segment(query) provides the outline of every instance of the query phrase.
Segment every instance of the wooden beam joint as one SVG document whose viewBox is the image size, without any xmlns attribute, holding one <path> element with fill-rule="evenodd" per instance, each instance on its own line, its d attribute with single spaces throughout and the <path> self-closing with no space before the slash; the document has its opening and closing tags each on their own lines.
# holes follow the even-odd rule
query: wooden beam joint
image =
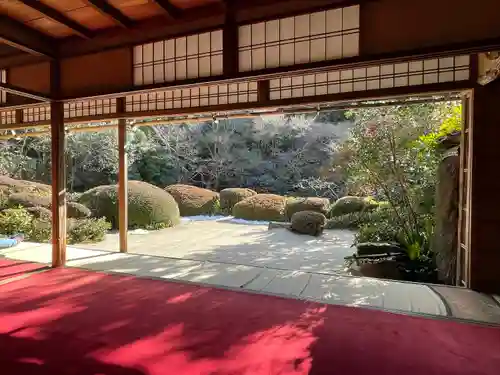
<svg viewBox="0 0 500 375">
<path fill-rule="evenodd" d="M 113 6 L 108 2 L 104 0 L 86 0 L 95 9 L 105 16 L 110 18 L 120 26 L 124 28 L 132 28 L 134 23 L 132 20 L 125 15 L 118 9 Z"/>
</svg>

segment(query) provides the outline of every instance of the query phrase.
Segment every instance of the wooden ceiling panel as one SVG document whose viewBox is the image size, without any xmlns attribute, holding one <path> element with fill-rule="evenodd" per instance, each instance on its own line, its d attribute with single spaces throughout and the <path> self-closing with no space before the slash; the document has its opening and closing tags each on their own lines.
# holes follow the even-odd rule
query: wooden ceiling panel
<svg viewBox="0 0 500 375">
<path fill-rule="evenodd" d="M 45 17 L 41 13 L 21 3 L 16 0 L 0 0 L 0 13 L 8 16 L 21 22 L 27 22 Z"/>
<path fill-rule="evenodd" d="M 205 6 L 214 4 L 216 3 L 220 4 L 224 0 L 170 0 L 171 4 L 180 9 L 188 9 Z"/>
<path fill-rule="evenodd" d="M 56 38 L 63 38 L 68 36 L 75 35 L 74 31 L 66 26 L 59 23 L 49 18 L 43 17 L 32 20 L 24 23 L 28 26 L 35 29 L 43 33 Z"/>
<path fill-rule="evenodd" d="M 83 0 L 40 0 L 40 2 L 44 3 L 52 8 L 56 9 L 57 10 L 62 13 L 66 13 L 71 11 L 76 10 L 87 7 L 89 5 Z"/>
<path fill-rule="evenodd" d="M 133 20 L 141 20 L 157 16 L 163 13 L 154 1 L 150 0 L 107 0 L 110 4 L 121 11 L 126 16 Z"/>
<path fill-rule="evenodd" d="M 73 10 L 68 12 L 67 16 L 71 18 L 75 21 L 88 28 L 88 29 L 95 30 L 109 28 L 115 26 L 115 23 L 108 17 L 97 11 L 92 6 L 86 6 L 86 7 Z"/>
</svg>

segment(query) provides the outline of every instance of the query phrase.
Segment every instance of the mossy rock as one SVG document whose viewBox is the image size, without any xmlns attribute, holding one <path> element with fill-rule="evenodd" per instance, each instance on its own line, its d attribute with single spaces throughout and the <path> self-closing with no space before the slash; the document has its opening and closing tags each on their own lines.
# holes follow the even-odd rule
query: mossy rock
<svg viewBox="0 0 500 375">
<path fill-rule="evenodd" d="M 24 208 L 35 207 L 39 207 L 50 208 L 51 204 L 51 200 L 50 196 L 42 196 L 35 193 L 24 192 L 20 193 L 14 193 L 9 196 L 7 203 L 8 207 L 15 208 L 20 206 Z"/>
<path fill-rule="evenodd" d="M 318 236 L 322 234 L 326 223 L 326 217 L 321 213 L 313 211 L 301 211 L 294 214 L 291 219 L 291 230 L 294 232 L 314 236 Z"/>
<path fill-rule="evenodd" d="M 339 199 L 332 205 L 328 214 L 330 218 L 343 215 L 348 214 L 359 212 L 372 210 L 378 207 L 378 203 L 371 198 L 364 197 L 350 196 L 346 196 Z"/>
<path fill-rule="evenodd" d="M 75 202 L 68 202 L 67 205 L 67 217 L 70 218 L 82 219 L 87 218 L 91 216 L 91 210 L 82 204 Z"/>
<path fill-rule="evenodd" d="M 234 217 L 247 220 L 266 221 L 284 221 L 285 219 L 284 213 L 286 201 L 285 197 L 272 194 L 258 194 L 242 200 L 234 206 L 232 212 Z"/>
<path fill-rule="evenodd" d="M 210 190 L 188 185 L 176 184 L 166 187 L 165 189 L 175 200 L 178 204 L 181 216 L 214 215 L 218 208 L 219 194 Z"/>
<path fill-rule="evenodd" d="M 148 228 L 161 226 L 168 227 L 176 225 L 180 222 L 179 208 L 174 198 L 166 191 L 153 185 L 140 181 L 130 181 L 128 184 L 128 224 L 129 228 Z M 118 185 L 104 185 L 89 190 L 81 195 L 78 202 L 91 209 L 93 217 L 104 217 L 112 224 L 113 228 L 117 228 L 118 224 Z"/>
<path fill-rule="evenodd" d="M 327 198 L 309 197 L 305 198 L 297 197 L 294 197 L 287 199 L 285 211 L 286 218 L 290 220 L 293 215 L 298 212 L 305 211 L 311 211 L 318 212 L 324 215 L 328 213 L 330 202 Z"/>
<path fill-rule="evenodd" d="M 50 221 L 52 217 L 52 213 L 49 209 L 42 207 L 30 207 L 26 209 L 34 218 L 39 219 Z"/>
<path fill-rule="evenodd" d="M 230 212 L 236 204 L 245 199 L 253 196 L 258 194 L 254 190 L 246 188 L 225 188 L 220 193 L 220 207 L 223 212 Z"/>
</svg>

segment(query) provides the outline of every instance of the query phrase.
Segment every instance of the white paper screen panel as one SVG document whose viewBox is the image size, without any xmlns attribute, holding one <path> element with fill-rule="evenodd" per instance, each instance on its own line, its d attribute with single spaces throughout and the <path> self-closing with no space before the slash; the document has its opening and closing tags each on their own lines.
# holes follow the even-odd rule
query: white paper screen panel
<svg viewBox="0 0 500 375">
<path fill-rule="evenodd" d="M 50 115 L 50 105 L 45 105 L 47 106 L 35 107 L 34 107 L 23 109 L 23 122 L 34 122 L 45 121 L 50 120 L 51 116 Z"/>
<path fill-rule="evenodd" d="M 223 71 L 223 34 L 221 29 L 215 31 L 140 45 L 135 47 L 133 51 L 134 59 L 134 84 L 138 86 L 155 83 L 170 82 L 188 79 L 213 76 L 222 75 Z"/>
<path fill-rule="evenodd" d="M 90 116 L 117 113 L 117 106 L 116 99 L 100 99 L 98 100 L 88 100 L 75 102 L 65 103 L 64 106 L 64 118 L 70 118 Z"/>
<path fill-rule="evenodd" d="M 0 70 L 0 83 L 7 83 L 7 75 L 6 70 Z M 7 99 L 7 94 L 4 90 L 0 90 L 0 103 L 6 103 Z"/>
<path fill-rule="evenodd" d="M 15 110 L 6 110 L 8 111 L 4 111 L 0 112 L 0 124 L 3 125 L 14 124 L 16 121 L 16 115 Z"/>
<path fill-rule="evenodd" d="M 270 80 L 270 100 L 351 92 L 389 88 L 414 86 L 439 83 L 469 80 L 470 76 L 470 55 L 458 56 L 432 59 L 416 60 L 391 64 L 375 65 L 366 67 L 327 71 L 319 73 L 297 75 Z"/>
<path fill-rule="evenodd" d="M 241 26 L 239 28 L 239 68 L 240 72 L 270 68 L 281 67 L 318 61 L 332 60 L 359 55 L 359 5 L 348 7 L 335 9 Z"/>
<path fill-rule="evenodd" d="M 203 107 L 239 103 L 249 103 L 257 101 L 257 82 L 241 82 L 237 83 L 230 83 L 198 86 L 189 88 L 166 90 L 144 94 L 130 95 L 126 97 L 126 112 L 136 112 L 141 111 Z"/>
</svg>

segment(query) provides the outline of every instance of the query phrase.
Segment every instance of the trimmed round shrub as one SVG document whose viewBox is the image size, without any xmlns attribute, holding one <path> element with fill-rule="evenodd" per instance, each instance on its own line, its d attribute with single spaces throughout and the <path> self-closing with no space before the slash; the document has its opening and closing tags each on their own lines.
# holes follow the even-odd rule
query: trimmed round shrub
<svg viewBox="0 0 500 375">
<path fill-rule="evenodd" d="M 48 196 L 42 196 L 35 193 L 30 193 L 24 192 L 22 193 L 15 193 L 10 195 L 7 202 L 8 206 L 12 208 L 19 207 L 29 208 L 30 207 L 39 207 L 50 208 L 51 204 L 51 198 Z"/>
<path fill-rule="evenodd" d="M 68 229 L 68 234 L 67 238 L 69 244 L 86 243 L 93 243 L 103 241 L 106 234 L 111 228 L 111 224 L 107 222 L 104 218 L 94 219 L 96 218 L 89 218 L 87 219 L 72 220 L 72 222 Z"/>
<path fill-rule="evenodd" d="M 328 214 L 330 218 L 347 214 L 369 210 L 375 209 L 379 204 L 371 198 L 352 196 L 346 196 L 339 199 L 332 205 Z"/>
<path fill-rule="evenodd" d="M 219 194 L 210 190 L 188 185 L 177 184 L 171 185 L 165 188 L 166 192 L 173 196 L 179 207 L 180 215 L 183 216 L 212 215 L 216 213 L 219 205 Z"/>
<path fill-rule="evenodd" d="M 285 219 L 284 214 L 286 201 L 284 197 L 272 194 L 258 194 L 242 200 L 234 206 L 232 211 L 234 217 L 247 220 L 270 221 L 284 221 Z"/>
<path fill-rule="evenodd" d="M 168 227 L 176 225 L 180 222 L 179 208 L 173 197 L 168 193 L 162 189 L 142 181 L 130 181 L 128 184 L 128 224 L 129 228 L 149 228 Z M 118 189 L 117 185 L 104 185 L 89 190 L 81 195 L 78 202 L 91 209 L 93 216 L 98 218 L 104 217 L 111 223 L 113 228 L 118 228 Z"/>
<path fill-rule="evenodd" d="M 258 194 L 254 190 L 246 188 L 225 188 L 220 193 L 220 206 L 222 211 L 225 212 L 230 213 L 234 206 L 241 201 L 249 197 L 253 196 Z"/>
<path fill-rule="evenodd" d="M 298 197 L 288 198 L 286 205 L 285 212 L 287 219 L 291 220 L 292 215 L 298 212 L 305 211 L 311 211 L 318 212 L 324 215 L 328 213 L 330 203 L 328 199 L 326 198 L 311 197 L 305 198 Z"/>
<path fill-rule="evenodd" d="M 91 210 L 82 204 L 75 202 L 68 202 L 67 205 L 67 217 L 70 218 L 75 218 L 80 219 L 87 218 L 91 216 Z"/>
<path fill-rule="evenodd" d="M 26 209 L 34 218 L 39 219 L 50 221 L 52 216 L 52 212 L 48 209 L 43 207 L 30 207 Z"/>
<path fill-rule="evenodd" d="M 294 214 L 291 219 L 291 230 L 297 233 L 309 235 L 314 236 L 318 236 L 322 234 L 326 223 L 326 217 L 321 213 L 313 211 L 301 211 Z"/>
</svg>

